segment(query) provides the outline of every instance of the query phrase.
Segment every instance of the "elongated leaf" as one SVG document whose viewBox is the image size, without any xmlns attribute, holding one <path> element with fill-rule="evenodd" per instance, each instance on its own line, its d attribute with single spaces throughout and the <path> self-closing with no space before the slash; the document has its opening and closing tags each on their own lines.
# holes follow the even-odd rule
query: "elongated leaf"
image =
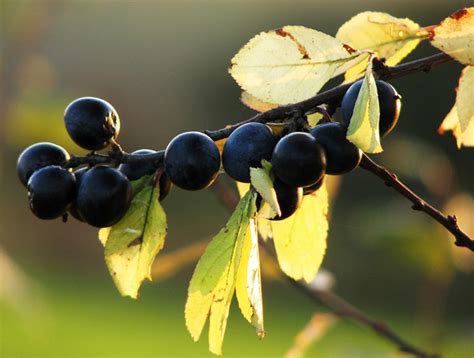
<svg viewBox="0 0 474 358">
<path fill-rule="evenodd" d="M 255 205 L 255 194 L 249 191 L 241 200 L 226 225 L 213 239 L 200 259 L 192 277 L 188 291 L 188 296 L 185 308 L 185 319 L 188 330 L 195 341 L 199 339 L 207 319 L 209 316 L 209 348 L 211 352 L 221 355 L 222 349 L 222 344 L 225 331 L 230 304 L 234 293 L 238 268 L 240 263 L 245 236 L 250 222 L 250 218 L 254 216 L 256 210 Z"/>
<path fill-rule="evenodd" d="M 304 196 L 301 206 L 293 215 L 286 219 L 281 221 L 272 221 L 260 219 L 258 223 L 258 228 L 261 235 L 268 238 L 273 238 L 280 267 L 289 276 L 296 280 L 304 279 L 308 283 L 312 281 L 317 273 L 322 262 L 325 253 L 328 228 L 328 197 L 325 183 L 321 188 L 313 194 Z"/>
<path fill-rule="evenodd" d="M 427 37 L 428 33 L 425 31 L 421 31 L 418 24 L 407 18 L 403 19 L 394 17 L 388 14 L 380 12 L 362 12 L 353 17 L 341 26 L 336 34 L 336 38 L 359 50 L 369 50 L 375 53 L 381 58 L 385 58 L 387 65 L 392 66 L 397 64 L 411 52 L 416 48 L 422 38 Z M 352 81 L 361 76 L 368 64 L 368 56 L 364 56 L 365 59 L 347 71 L 345 77 L 346 81 Z"/>
<path fill-rule="evenodd" d="M 260 337 L 264 337 L 263 312 L 263 307 L 261 281 L 260 264 L 257 227 L 254 219 L 251 219 L 244 241 L 241 260 L 239 265 L 236 283 L 236 294 L 240 309 L 243 315 L 256 329 L 257 333 Z"/>
<path fill-rule="evenodd" d="M 441 24 L 434 28 L 431 34 L 431 41 L 432 45 L 444 52 L 463 64 L 470 65 L 474 65 L 474 7 L 470 7 L 458 11 L 441 22 Z"/>
<path fill-rule="evenodd" d="M 253 38 L 235 55 L 231 62 L 230 73 L 244 91 L 248 92 L 253 98 L 261 102 L 281 105 L 300 101 L 315 95 L 333 75 L 337 68 L 358 55 L 358 53 L 334 38 L 321 32 L 300 26 L 286 26 L 279 29 L 267 32 L 263 32 Z"/>
<path fill-rule="evenodd" d="M 163 247 L 167 231 L 166 216 L 158 200 L 159 194 L 159 186 L 154 187 L 152 177 L 146 177 L 134 183 L 134 197 L 127 213 L 118 223 L 110 228 L 104 228 L 99 231 L 99 238 L 105 247 L 105 260 L 117 288 L 122 295 L 137 298 L 139 289 L 144 279 L 151 279 L 151 267 L 156 256 Z"/>
<path fill-rule="evenodd" d="M 372 65 L 370 62 L 356 101 L 347 134 L 347 139 L 353 143 L 363 151 L 369 153 L 377 153 L 383 150 L 380 143 L 379 124 L 380 111 L 376 85 L 372 70 Z"/>
<path fill-rule="evenodd" d="M 456 138 L 458 147 L 465 146 L 474 146 L 474 103 L 473 99 L 474 87 L 474 66 L 467 66 L 462 73 L 459 82 L 455 104 L 444 120 L 439 129 L 439 133 L 443 133 L 447 130 L 451 130 Z"/>
</svg>

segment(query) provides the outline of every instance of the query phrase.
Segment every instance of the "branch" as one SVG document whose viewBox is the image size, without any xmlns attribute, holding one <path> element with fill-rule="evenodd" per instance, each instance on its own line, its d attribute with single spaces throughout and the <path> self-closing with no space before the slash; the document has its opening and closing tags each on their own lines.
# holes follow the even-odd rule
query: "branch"
<svg viewBox="0 0 474 358">
<path fill-rule="evenodd" d="M 305 113 L 312 111 L 317 107 L 323 104 L 330 104 L 339 103 L 347 90 L 354 82 L 340 85 L 300 102 L 293 104 L 278 107 L 258 114 L 247 120 L 216 131 L 203 131 L 214 140 L 218 140 L 228 137 L 235 129 L 244 124 L 250 122 L 260 122 L 264 123 L 277 121 L 285 118 L 295 111 Z M 380 79 L 387 80 L 394 79 L 418 72 L 427 72 L 433 68 L 452 60 L 451 57 L 443 53 L 439 53 L 434 55 L 423 58 L 396 66 L 388 67 L 384 65 L 380 65 L 375 71 Z"/>
<path fill-rule="evenodd" d="M 468 235 L 461 230 L 458 225 L 456 215 L 450 215 L 446 216 L 417 195 L 398 179 L 396 175 L 380 165 L 376 163 L 370 158 L 364 154 L 361 162 L 360 167 L 374 174 L 383 180 L 387 186 L 391 187 L 413 203 L 412 209 L 424 212 L 445 227 L 455 238 L 455 244 L 458 246 L 467 248 L 474 252 L 474 240 L 470 239 Z"/>
<path fill-rule="evenodd" d="M 215 141 L 226 138 L 236 129 L 242 125 L 251 122 L 259 122 L 264 123 L 281 121 L 287 118 L 295 112 L 306 113 L 317 110 L 317 107 L 323 104 L 332 105 L 338 105 L 343 96 L 352 83 L 348 83 L 340 85 L 297 103 L 282 106 L 259 113 L 252 117 L 246 120 L 215 131 L 204 130 L 203 132 Z M 427 72 L 433 68 L 452 60 L 452 58 L 442 52 L 434 55 L 423 58 L 396 66 L 391 67 L 385 66 L 381 61 L 377 62 L 376 71 L 379 78 L 386 80 L 397 78 L 418 72 Z M 133 155 L 124 153 L 120 159 L 109 154 L 109 158 L 103 155 L 91 154 L 85 157 L 74 157 L 64 164 L 65 167 L 71 168 L 86 164 L 92 165 L 99 164 L 109 164 L 139 162 L 152 160 L 160 164 L 163 159 L 164 150 L 156 153 L 145 155 Z"/>
<path fill-rule="evenodd" d="M 385 323 L 371 319 L 368 315 L 345 300 L 336 294 L 327 290 L 316 289 L 308 286 L 304 282 L 296 281 L 285 275 L 281 275 L 286 281 L 307 296 L 322 303 L 328 308 L 337 316 L 355 321 L 370 328 L 379 335 L 398 347 L 400 351 L 412 354 L 417 357 L 423 358 L 436 357 L 436 355 L 427 353 L 407 342 L 397 334 Z M 212 187 L 217 197 L 230 213 L 232 212 L 238 203 L 238 198 L 234 190 L 232 190 L 220 180 L 217 180 Z M 261 248 L 265 250 L 269 256 L 276 260 L 274 247 L 270 247 L 268 242 L 261 240 Z"/>
<path fill-rule="evenodd" d="M 389 325 L 383 322 L 375 320 L 370 317 L 365 313 L 341 297 L 330 291 L 318 289 L 310 288 L 304 283 L 294 281 L 287 277 L 287 281 L 307 296 L 313 299 L 316 299 L 322 303 L 338 316 L 342 318 L 350 319 L 368 327 L 380 336 L 397 346 L 400 351 L 411 354 L 416 357 L 424 358 L 433 357 L 437 357 L 437 355 L 425 352 L 421 349 L 414 346 L 406 341 L 391 329 Z"/>
<path fill-rule="evenodd" d="M 332 107 L 338 106 L 343 96 L 352 83 L 340 85 L 300 102 L 293 104 L 281 106 L 258 114 L 242 122 L 214 131 L 202 131 L 215 141 L 226 138 L 236 129 L 243 124 L 251 122 L 258 122 L 265 123 L 282 121 L 290 117 L 295 113 L 308 113 L 317 110 L 318 106 L 325 104 Z M 456 245 L 474 250 L 474 241 L 459 229 L 455 215 L 446 217 L 436 209 L 429 205 L 396 179 L 395 175 L 371 161 L 368 157 L 364 156 L 362 167 L 372 172 L 383 179 L 388 183 L 397 183 L 392 185 L 395 189 L 414 203 L 414 209 L 424 211 L 448 229 L 456 238 Z M 115 150 L 106 155 L 92 153 L 84 157 L 78 157 L 74 156 L 63 165 L 68 168 L 72 168 L 82 165 L 110 164 L 115 166 L 121 163 L 132 163 L 152 161 L 158 166 L 162 164 L 164 155 L 164 150 L 152 154 L 142 155 L 134 155 Z M 427 72 L 433 68 L 452 60 L 450 56 L 443 53 L 433 55 L 392 67 L 385 66 L 381 60 L 376 62 L 375 70 L 378 77 L 387 80 L 396 78 L 419 72 Z"/>
</svg>

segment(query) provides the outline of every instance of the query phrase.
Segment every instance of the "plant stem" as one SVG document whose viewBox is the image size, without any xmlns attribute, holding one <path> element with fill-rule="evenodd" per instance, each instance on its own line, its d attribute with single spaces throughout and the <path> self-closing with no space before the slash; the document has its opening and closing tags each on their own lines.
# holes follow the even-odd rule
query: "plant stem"
<svg viewBox="0 0 474 358">
<path fill-rule="evenodd" d="M 456 215 L 450 215 L 446 216 L 438 210 L 421 198 L 399 180 L 396 175 L 380 165 L 376 163 L 370 158 L 364 154 L 361 162 L 360 167 L 374 174 L 383 180 L 387 186 L 391 187 L 413 203 L 412 209 L 424 212 L 446 228 L 455 238 L 455 244 L 458 246 L 467 248 L 474 252 L 474 240 L 470 239 L 468 235 L 461 230 L 458 225 Z"/>
<path fill-rule="evenodd" d="M 340 85 L 300 102 L 271 109 L 265 112 L 259 113 L 245 121 L 214 131 L 202 131 L 215 141 L 226 138 L 237 128 L 245 123 L 254 122 L 264 123 L 281 121 L 288 118 L 296 112 L 305 113 L 314 111 L 319 106 L 323 104 L 337 106 L 345 93 L 352 83 Z M 446 216 L 423 200 L 397 179 L 396 175 L 374 162 L 365 155 L 360 166 L 371 172 L 385 181 L 387 185 L 391 186 L 398 192 L 413 202 L 413 209 L 423 211 L 442 225 L 455 236 L 457 246 L 468 248 L 474 252 L 474 241 L 458 227 L 456 216 L 452 215 Z M 74 156 L 63 165 L 69 169 L 82 165 L 112 164 L 146 162 L 152 161 L 158 166 L 162 164 L 164 156 L 164 149 L 155 153 L 143 155 L 134 155 L 122 152 L 112 151 L 105 155 L 92 153 L 84 157 L 78 157 Z M 385 80 L 396 78 L 419 72 L 428 72 L 433 68 L 453 60 L 450 56 L 443 53 L 433 55 L 392 67 L 385 66 L 382 62 L 378 61 L 375 70 L 378 77 Z"/>
</svg>

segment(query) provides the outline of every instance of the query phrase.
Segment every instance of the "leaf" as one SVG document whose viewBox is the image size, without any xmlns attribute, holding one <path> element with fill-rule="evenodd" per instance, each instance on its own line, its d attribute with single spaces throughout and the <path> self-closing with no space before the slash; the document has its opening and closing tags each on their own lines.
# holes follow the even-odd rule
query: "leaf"
<svg viewBox="0 0 474 358">
<path fill-rule="evenodd" d="M 369 50 L 376 54 L 381 58 L 385 58 L 387 66 L 393 66 L 397 64 L 416 48 L 422 38 L 427 36 L 427 31 L 421 31 L 418 24 L 407 18 L 402 19 L 394 17 L 386 13 L 378 12 L 362 12 L 353 17 L 341 26 L 336 34 L 336 38 L 358 50 Z M 361 76 L 368 64 L 369 55 L 365 55 L 362 61 L 357 64 L 347 71 L 345 76 L 346 82 L 350 82 Z"/>
<path fill-rule="evenodd" d="M 358 55 L 358 52 L 345 45 L 338 40 L 321 32 L 300 26 L 286 26 L 279 29 L 267 32 L 263 32 L 253 38 L 233 57 L 229 71 L 242 89 L 259 101 L 279 105 L 297 102 L 315 95 L 333 75 L 337 68 Z"/>
<path fill-rule="evenodd" d="M 296 280 L 304 279 L 308 283 L 312 281 L 317 273 L 322 262 L 326 248 L 326 242 L 328 230 L 328 197 L 325 183 L 321 188 L 313 194 L 304 196 L 301 206 L 293 215 L 286 219 L 281 221 L 271 221 L 263 219 L 258 219 L 258 228 L 261 235 L 266 238 L 273 238 L 280 267 L 287 275 Z"/>
<path fill-rule="evenodd" d="M 455 104 L 442 123 L 438 131 L 442 134 L 447 130 L 451 130 L 456 138 L 458 149 L 462 146 L 474 146 L 474 103 L 472 99 L 473 97 L 474 85 L 474 66 L 468 66 L 463 69 L 458 86 L 456 100 Z"/>
<path fill-rule="evenodd" d="M 467 65 L 474 65 L 474 7 L 469 8 L 464 8 L 451 15 L 443 21 L 431 31 L 431 44 L 460 62 Z"/>
<path fill-rule="evenodd" d="M 256 329 L 259 337 L 264 337 L 263 308 L 260 266 L 257 228 L 254 219 L 250 219 L 250 224 L 247 230 L 242 250 L 242 255 L 238 270 L 236 284 L 236 294 L 240 309 L 243 315 Z"/>
<path fill-rule="evenodd" d="M 139 289 L 144 279 L 151 279 L 151 267 L 156 256 L 163 247 L 167 231 L 166 216 L 158 200 L 159 194 L 159 186 L 154 187 L 152 177 L 148 176 L 133 182 L 134 196 L 130 208 L 122 219 L 112 227 L 101 229 L 98 237 L 105 247 L 105 260 L 117 288 L 122 295 L 137 298 Z"/>
<path fill-rule="evenodd" d="M 264 112 L 273 108 L 275 108 L 279 106 L 278 104 L 274 104 L 261 101 L 249 93 L 245 91 L 243 91 L 240 98 L 243 104 L 252 109 L 258 112 Z"/>
<path fill-rule="evenodd" d="M 268 169 L 262 168 L 250 168 L 250 173 L 251 181 L 252 185 L 255 189 L 262 197 L 265 202 L 269 204 L 272 210 L 269 217 L 273 217 L 276 215 L 281 215 L 281 211 L 279 205 L 276 193 L 273 186 L 273 182 L 271 177 L 270 172 L 271 164 L 267 162 L 270 166 Z"/>
<path fill-rule="evenodd" d="M 347 139 L 357 146 L 363 151 L 369 153 L 377 153 L 383 150 L 380 143 L 379 126 L 379 121 L 380 111 L 376 83 L 372 71 L 372 65 L 370 62 L 365 74 L 364 79 L 355 104 L 347 133 Z"/>
<path fill-rule="evenodd" d="M 195 341 L 199 339 L 207 319 L 209 316 L 209 348 L 211 352 L 220 355 L 222 351 L 222 346 L 230 305 L 235 289 L 237 273 L 242 255 L 242 249 L 247 230 L 250 224 L 250 218 L 254 216 L 256 210 L 255 205 L 256 194 L 249 190 L 241 200 L 224 228 L 214 237 L 199 261 L 193 274 L 188 291 L 188 296 L 185 308 L 185 319 L 188 330 Z"/>
</svg>

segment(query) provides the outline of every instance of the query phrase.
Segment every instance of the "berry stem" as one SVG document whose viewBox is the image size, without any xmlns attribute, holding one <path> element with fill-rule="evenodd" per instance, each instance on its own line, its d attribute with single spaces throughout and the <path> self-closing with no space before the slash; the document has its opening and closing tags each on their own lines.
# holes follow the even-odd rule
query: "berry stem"
<svg viewBox="0 0 474 358">
<path fill-rule="evenodd" d="M 412 209 L 415 210 L 424 212 L 446 228 L 454 236 L 456 245 L 460 247 L 465 247 L 474 252 L 474 240 L 470 239 L 469 236 L 460 229 L 457 222 L 456 216 L 452 215 L 447 216 L 421 198 L 399 180 L 397 176 L 382 166 L 376 163 L 370 158 L 364 154 L 360 163 L 360 167 L 374 174 L 383 180 L 385 184 L 395 190 L 413 203 Z"/>
</svg>

